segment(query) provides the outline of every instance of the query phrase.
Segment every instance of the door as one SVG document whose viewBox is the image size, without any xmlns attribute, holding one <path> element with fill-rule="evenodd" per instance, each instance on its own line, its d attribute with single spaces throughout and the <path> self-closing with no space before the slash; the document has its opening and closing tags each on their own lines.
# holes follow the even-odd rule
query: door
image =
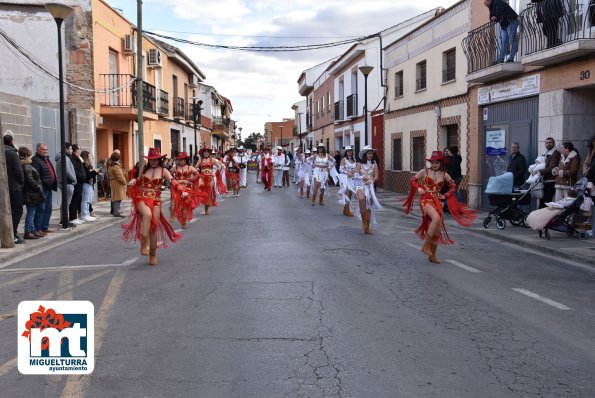
<svg viewBox="0 0 595 398">
<path fill-rule="evenodd" d="M 109 53 L 109 90 L 113 90 L 109 92 L 109 106 L 119 106 L 120 104 L 118 97 L 119 93 L 124 90 L 115 90 L 119 86 L 118 76 L 117 53 L 110 50 Z"/>
<path fill-rule="evenodd" d="M 180 132 L 179 130 L 171 129 L 170 133 L 171 151 L 172 157 L 174 153 L 175 154 L 178 154 L 180 150 L 179 146 L 180 136 Z"/>
</svg>

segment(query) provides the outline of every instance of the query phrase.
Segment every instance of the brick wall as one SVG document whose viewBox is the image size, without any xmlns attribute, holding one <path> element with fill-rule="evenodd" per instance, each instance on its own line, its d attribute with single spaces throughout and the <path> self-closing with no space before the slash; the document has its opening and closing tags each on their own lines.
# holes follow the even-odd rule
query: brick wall
<svg viewBox="0 0 595 398">
<path fill-rule="evenodd" d="M 15 138 L 15 143 L 17 147 L 23 145 L 31 147 L 32 139 L 31 103 L 28 99 L 4 93 L 0 93 L 0 117 L 1 129 L 3 134 L 10 130 L 12 131 Z"/>
</svg>

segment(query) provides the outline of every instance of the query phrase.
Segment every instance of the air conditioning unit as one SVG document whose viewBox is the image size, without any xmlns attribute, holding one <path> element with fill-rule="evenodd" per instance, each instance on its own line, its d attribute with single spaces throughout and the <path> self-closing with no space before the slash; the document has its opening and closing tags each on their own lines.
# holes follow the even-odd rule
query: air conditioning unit
<svg viewBox="0 0 595 398">
<path fill-rule="evenodd" d="M 150 67 L 157 68 L 161 68 L 162 66 L 162 55 L 160 51 L 156 49 L 149 49 L 148 56 L 148 66 Z"/>
<path fill-rule="evenodd" d="M 190 73 L 189 76 L 189 87 L 197 88 L 199 82 L 198 81 L 198 76 L 193 73 Z"/>
<path fill-rule="evenodd" d="M 136 44 L 134 36 L 130 34 L 126 34 L 124 38 L 124 52 L 127 53 L 135 53 L 136 48 Z"/>
</svg>

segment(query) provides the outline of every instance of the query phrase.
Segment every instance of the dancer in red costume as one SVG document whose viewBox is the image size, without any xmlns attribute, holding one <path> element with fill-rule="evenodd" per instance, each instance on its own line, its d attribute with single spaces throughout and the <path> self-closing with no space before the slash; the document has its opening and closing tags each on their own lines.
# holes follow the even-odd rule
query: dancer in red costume
<svg viewBox="0 0 595 398">
<path fill-rule="evenodd" d="M 273 179 L 273 156 L 269 147 L 265 147 L 263 150 L 263 154 L 260 157 L 260 161 L 261 179 L 264 185 L 265 185 L 264 189 L 270 192 L 271 188 L 271 184 Z"/>
<path fill-rule="evenodd" d="M 161 154 L 159 148 L 150 148 L 147 156 L 148 162 L 143 168 L 138 178 L 133 178 L 129 183 L 129 194 L 133 202 L 131 218 L 128 224 L 121 224 L 124 229 L 123 239 L 127 241 L 134 240 L 141 240 L 140 255 L 150 255 L 150 265 L 157 265 L 156 250 L 158 246 L 158 242 L 162 242 L 159 247 L 166 247 L 166 234 L 173 243 L 182 237 L 175 232 L 162 213 L 161 193 L 164 179 L 170 181 L 171 200 L 176 204 L 183 203 L 188 195 L 180 184 L 174 180 L 168 170 L 163 167 L 163 160 L 166 156 Z"/>
<path fill-rule="evenodd" d="M 189 222 L 193 216 L 193 210 L 198 206 L 201 201 L 201 193 L 198 191 L 196 183 L 200 177 L 198 171 L 190 165 L 191 160 L 189 155 L 183 150 L 176 159 L 177 163 L 170 171 L 173 177 L 183 188 L 188 195 L 184 200 L 176 203 L 172 201 L 170 209 L 170 222 L 174 222 L 174 216 L 180 222 L 182 229 L 186 229 L 188 220 Z"/>
<path fill-rule="evenodd" d="M 204 204 L 205 208 L 205 215 L 208 215 L 209 207 L 217 207 L 215 180 L 215 173 L 218 172 L 220 177 L 220 172 L 223 166 L 218 160 L 211 156 L 213 150 L 209 147 L 204 147 L 198 152 L 201 158 L 195 167 L 198 169 L 199 175 L 198 190 L 200 191 L 201 199 L 200 203 Z"/>
<path fill-rule="evenodd" d="M 454 195 L 458 187 L 450 176 L 444 171 L 444 159 L 441 151 L 434 151 L 427 161 L 431 162 L 431 168 L 425 168 L 410 179 L 411 190 L 404 204 L 405 215 L 411 211 L 416 192 L 420 194 L 420 206 L 422 213 L 422 224 L 415 231 L 420 238 L 425 240 L 421 251 L 427 255 L 430 262 L 440 264 L 439 260 L 436 255 L 437 244 L 453 244 L 454 240 L 448 235 L 444 222 L 442 208 L 443 210 L 442 200 L 446 200 L 450 213 L 457 222 L 464 226 L 470 226 L 476 217 L 476 211 L 468 209 L 460 204 Z M 449 189 L 444 195 L 440 194 L 443 184 L 448 184 Z"/>
<path fill-rule="evenodd" d="M 239 197 L 240 189 L 240 168 L 236 160 L 236 151 L 233 147 L 225 158 L 226 174 L 227 179 L 230 183 L 230 187 L 233 192 L 233 197 Z"/>
</svg>

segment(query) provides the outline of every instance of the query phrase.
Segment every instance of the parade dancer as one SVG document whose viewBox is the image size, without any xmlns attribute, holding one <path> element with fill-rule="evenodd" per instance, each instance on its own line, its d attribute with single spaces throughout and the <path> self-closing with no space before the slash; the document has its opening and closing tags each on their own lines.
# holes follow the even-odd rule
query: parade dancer
<svg viewBox="0 0 595 398">
<path fill-rule="evenodd" d="M 265 147 L 261 156 L 260 161 L 261 179 L 264 185 L 264 190 L 271 191 L 271 185 L 273 178 L 273 157 L 271 153 L 271 149 L 269 147 Z"/>
<path fill-rule="evenodd" d="M 200 201 L 199 194 L 194 182 L 198 181 L 199 175 L 198 171 L 190 164 L 191 160 L 189 155 L 183 150 L 176 159 L 176 165 L 170 169 L 170 173 L 175 180 L 183 187 L 184 191 L 188 193 L 188 197 L 182 202 L 175 203 L 171 200 L 170 209 L 170 222 L 177 218 L 181 225 L 182 230 L 187 228 L 187 222 L 191 220 L 193 216 L 193 211 L 198 205 Z"/>
<path fill-rule="evenodd" d="M 166 247 L 166 234 L 173 243 L 182 237 L 175 232 L 162 213 L 162 206 L 161 193 L 164 180 L 170 182 L 171 200 L 176 203 L 184 201 L 188 196 L 181 184 L 172 179 L 171 173 L 162 166 L 165 155 L 161 155 L 159 148 L 150 148 L 147 156 L 148 162 L 142 169 L 138 178 L 133 178 L 129 183 L 129 194 L 132 199 L 132 212 L 128 224 L 121 224 L 124 229 L 123 239 L 127 241 L 134 240 L 140 240 L 141 244 L 140 253 L 145 256 L 150 255 L 149 263 L 153 266 L 157 265 L 156 247 Z"/>
<path fill-rule="evenodd" d="M 359 208 L 358 218 L 361 218 L 364 232 L 369 235 L 373 234 L 370 228 L 370 223 L 376 224 L 376 219 L 375 214 L 376 210 L 382 208 L 377 199 L 375 192 L 374 185 L 378 178 L 379 174 L 377 162 L 373 159 L 375 150 L 369 146 L 365 146 L 360 152 L 360 159 L 363 161 L 357 165 L 355 170 L 353 183 L 358 200 Z"/>
<path fill-rule="evenodd" d="M 239 197 L 240 187 L 240 168 L 236 161 L 235 151 L 236 150 L 232 149 L 226 158 L 225 164 L 227 168 L 226 170 L 226 174 L 230 183 L 230 187 L 233 192 L 233 197 Z"/>
<path fill-rule="evenodd" d="M 300 180 L 300 175 L 301 171 L 305 158 L 304 153 L 302 147 L 297 147 L 296 152 L 294 160 L 294 174 L 293 183 L 297 185 Z M 303 190 L 302 193 L 303 195 Z"/>
<path fill-rule="evenodd" d="M 235 160 L 238 165 L 240 169 L 240 187 L 244 188 L 247 187 L 247 164 L 249 157 L 245 152 L 244 146 L 240 146 L 238 149 L 239 152 L 235 158 Z"/>
<path fill-rule="evenodd" d="M 311 205 L 315 207 L 316 198 L 319 188 L 320 190 L 319 206 L 324 206 L 324 196 L 326 188 L 326 184 L 330 174 L 335 181 L 337 177 L 335 166 L 335 159 L 326 153 L 326 148 L 322 143 L 317 146 L 317 154 L 313 156 L 312 165 L 312 172 L 314 188 L 312 194 Z"/>
<path fill-rule="evenodd" d="M 353 150 L 351 146 L 345 146 L 340 165 L 340 172 L 339 176 L 340 188 L 339 193 L 341 196 L 340 204 L 343 204 L 343 215 L 353 218 L 354 214 L 350 209 L 350 205 L 353 192 L 355 192 L 354 181 L 355 174 L 358 164 L 355 159 L 353 154 Z"/>
<path fill-rule="evenodd" d="M 298 177 L 299 185 L 300 198 L 303 197 L 304 189 L 306 187 L 306 194 L 307 194 L 306 198 L 310 198 L 310 191 L 311 175 L 312 165 L 310 161 L 311 155 L 310 157 L 311 152 L 308 148 L 305 152 L 300 170 Z"/>
<path fill-rule="evenodd" d="M 470 226 L 476 217 L 476 211 L 467 208 L 460 204 L 454 195 L 457 189 L 457 185 L 444 169 L 444 159 L 441 151 L 433 151 L 431 157 L 427 159 L 431 164 L 431 168 L 425 168 L 417 173 L 410 181 L 411 188 L 408 196 L 404 204 L 405 214 L 411 211 L 415 194 L 420 193 L 420 206 L 422 213 L 422 224 L 414 231 L 421 239 L 425 239 L 422 252 L 427 255 L 430 262 L 440 264 L 439 260 L 436 255 L 437 244 L 453 244 L 454 240 L 448 235 L 444 221 L 442 200 L 445 200 L 451 215 L 458 223 L 466 227 Z M 444 184 L 448 184 L 448 190 L 443 196 L 440 192 Z"/>
<path fill-rule="evenodd" d="M 196 167 L 199 173 L 198 189 L 201 193 L 202 199 L 201 203 L 204 204 L 205 211 L 205 215 L 209 215 L 209 207 L 217 207 L 215 180 L 215 173 L 223 168 L 220 162 L 212 156 L 212 149 L 209 147 L 204 147 L 198 152 L 201 158 L 197 164 Z"/>
<path fill-rule="evenodd" d="M 285 155 L 283 151 L 282 147 L 278 146 L 276 148 L 277 152 L 273 156 L 274 178 L 274 187 L 281 187 L 282 181 L 282 176 L 283 172 L 282 168 L 285 163 Z"/>
</svg>

